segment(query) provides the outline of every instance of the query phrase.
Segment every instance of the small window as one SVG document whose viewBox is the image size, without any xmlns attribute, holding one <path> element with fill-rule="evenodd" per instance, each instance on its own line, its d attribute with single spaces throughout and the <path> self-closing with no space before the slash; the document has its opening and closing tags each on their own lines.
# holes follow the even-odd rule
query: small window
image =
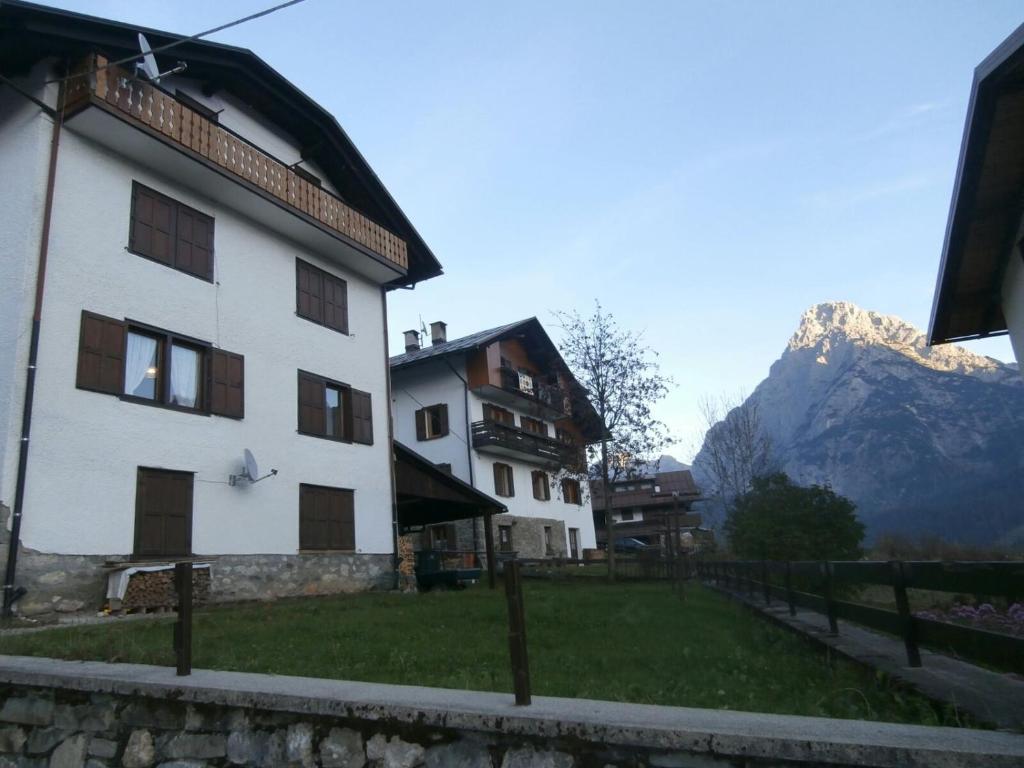
<svg viewBox="0 0 1024 768">
<path fill-rule="evenodd" d="M 506 409 L 488 403 L 483 405 L 483 415 L 485 421 L 494 422 L 511 426 L 515 426 L 515 418 L 513 413 Z"/>
<path fill-rule="evenodd" d="M 550 500 L 550 488 L 548 476 L 544 471 L 533 471 L 532 476 L 533 495 L 535 499 L 547 501 Z"/>
<path fill-rule="evenodd" d="M 495 492 L 498 496 L 511 497 L 515 496 L 514 489 L 514 484 L 513 471 L 512 467 L 506 464 L 496 462 L 493 466 L 494 476 Z"/>
<path fill-rule="evenodd" d="M 510 525 L 500 525 L 498 528 L 498 537 L 499 551 L 505 553 L 509 553 L 513 551 L 512 528 Z"/>
<path fill-rule="evenodd" d="M 563 501 L 567 503 L 582 505 L 580 483 L 574 479 L 566 478 L 561 482 Z"/>
<path fill-rule="evenodd" d="M 204 394 L 210 348 L 197 342 L 186 341 L 169 333 L 135 326 L 129 323 L 127 327 L 123 382 L 123 394 L 127 397 L 194 411 L 207 411 Z"/>
<path fill-rule="evenodd" d="M 435 525 L 430 528 L 430 541 L 431 549 L 437 550 L 448 551 L 457 549 L 456 529 L 454 524 L 447 524 L 443 525 Z"/>
<path fill-rule="evenodd" d="M 354 494 L 352 490 L 304 484 L 300 484 L 299 513 L 299 550 L 345 550 L 350 551 L 355 549 L 354 513 Z"/>
<path fill-rule="evenodd" d="M 553 532 L 552 526 L 543 526 L 544 550 L 546 555 L 549 556 L 554 555 Z"/>
<path fill-rule="evenodd" d="M 372 444 L 372 410 L 370 394 L 353 389 L 347 385 L 299 370 L 298 377 L 298 429 L 300 433 L 339 441 Z"/>
<path fill-rule="evenodd" d="M 345 334 L 349 331 L 348 325 L 347 282 L 297 258 L 296 263 L 296 313 L 301 317 Z"/>
<path fill-rule="evenodd" d="M 532 418 L 526 416 L 522 416 L 520 420 L 522 431 L 543 436 L 548 436 L 548 429 L 546 423 L 540 420 Z"/>
<path fill-rule="evenodd" d="M 133 554 L 134 558 L 190 556 L 192 547 L 193 484 L 194 478 L 193 473 L 139 467 L 137 471 L 136 510 Z"/>
<path fill-rule="evenodd" d="M 445 436 L 449 433 L 448 412 L 447 404 L 439 404 L 423 408 L 415 412 L 417 440 L 422 441 L 434 439 Z"/>
<path fill-rule="evenodd" d="M 631 511 L 624 511 L 620 513 L 620 518 L 622 522 L 631 522 L 634 518 L 634 513 Z"/>
<path fill-rule="evenodd" d="M 128 247 L 131 252 L 208 281 L 213 281 L 214 253 L 214 222 L 213 218 L 142 185 L 134 181 Z"/>
</svg>

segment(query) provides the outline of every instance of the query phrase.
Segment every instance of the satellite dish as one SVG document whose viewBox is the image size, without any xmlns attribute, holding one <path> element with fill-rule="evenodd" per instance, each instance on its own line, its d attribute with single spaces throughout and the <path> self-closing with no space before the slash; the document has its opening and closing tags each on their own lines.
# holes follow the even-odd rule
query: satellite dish
<svg viewBox="0 0 1024 768">
<path fill-rule="evenodd" d="M 151 47 L 146 38 L 142 33 L 138 33 L 138 39 L 142 60 L 136 63 L 136 71 L 155 84 L 159 84 L 162 78 L 172 74 L 176 74 L 184 71 L 188 68 L 186 62 L 178 61 L 174 68 L 161 74 Z"/>
<path fill-rule="evenodd" d="M 247 447 L 243 452 L 243 467 L 240 473 L 229 475 L 228 485 L 236 486 L 239 480 L 245 480 L 250 484 L 254 484 L 259 481 L 268 477 L 274 476 L 278 473 L 278 469 L 271 469 L 269 473 L 261 477 L 259 475 L 257 462 L 252 452 Z"/>
</svg>

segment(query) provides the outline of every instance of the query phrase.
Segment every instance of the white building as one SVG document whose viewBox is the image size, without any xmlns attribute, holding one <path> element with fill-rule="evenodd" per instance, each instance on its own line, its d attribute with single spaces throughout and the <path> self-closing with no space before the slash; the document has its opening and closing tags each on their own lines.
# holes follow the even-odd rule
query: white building
<svg viewBox="0 0 1024 768">
<path fill-rule="evenodd" d="M 26 613 L 99 607 L 104 598 L 104 561 L 165 562 L 191 556 L 213 562 L 213 593 L 220 598 L 316 593 L 392 584 L 395 504 L 387 402 L 386 290 L 441 274 L 439 264 L 334 119 L 248 50 L 193 40 L 159 56 L 161 66 L 184 60 L 189 69 L 154 83 L 134 77 L 133 67 L 110 64 L 138 52 L 137 27 L 7 1 L 0 8 L 0 71 L 11 83 L 0 87 L 0 252 L 0 501 L 7 534 L 5 598 Z M 257 483 L 228 480 L 241 472 L 245 447 L 277 475 Z M 177 37 L 144 30 L 153 48 Z"/>
<path fill-rule="evenodd" d="M 493 537 L 499 552 L 515 552 L 521 557 L 582 557 L 583 550 L 596 547 L 592 511 L 584 473 L 583 446 L 600 438 L 596 415 L 537 319 L 532 318 L 448 341 L 444 323 L 433 323 L 431 346 L 421 348 L 417 332 L 406 332 L 406 353 L 391 358 L 392 400 L 395 439 L 507 506 L 508 512 L 493 518 Z M 483 551 L 483 533 L 478 526 L 441 525 L 429 527 L 420 546 L 479 552 Z"/>
<path fill-rule="evenodd" d="M 969 340 L 1008 333 L 1018 362 L 1024 364 L 1024 210 L 1020 204 L 1024 193 L 1024 120 L 1024 25 L 1021 26 L 976 68 L 934 300 L 928 338 L 930 344 Z"/>
</svg>

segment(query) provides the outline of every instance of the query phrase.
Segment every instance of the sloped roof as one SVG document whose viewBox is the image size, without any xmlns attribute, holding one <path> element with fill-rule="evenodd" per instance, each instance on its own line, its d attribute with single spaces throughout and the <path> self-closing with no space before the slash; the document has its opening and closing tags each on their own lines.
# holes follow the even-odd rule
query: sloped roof
<svg viewBox="0 0 1024 768">
<path fill-rule="evenodd" d="M 611 498 L 612 509 L 628 508 L 639 506 L 662 506 L 671 507 L 673 504 L 672 493 L 678 493 L 681 501 L 687 502 L 698 501 L 701 497 L 701 492 L 688 469 L 648 475 L 640 478 L 624 479 L 612 483 L 613 488 L 617 485 L 653 480 L 660 490 L 656 492 L 650 488 L 627 491 L 613 491 Z M 599 480 L 590 482 L 592 505 L 595 510 L 604 510 L 603 482 Z"/>
<path fill-rule="evenodd" d="M 540 322 L 533 317 L 471 334 L 463 337 L 440 344 L 433 344 L 415 351 L 390 357 L 390 365 L 393 370 L 434 358 L 440 358 L 447 355 L 475 350 L 530 322 Z"/>
<path fill-rule="evenodd" d="M 346 203 L 407 241 L 410 268 L 402 284 L 410 284 L 442 274 L 440 263 L 336 119 L 328 112 L 249 49 L 196 39 L 182 43 L 163 55 L 188 62 L 188 77 L 201 80 L 212 88 L 223 88 L 238 96 L 301 143 L 304 158 L 316 162 L 341 194 Z M 7 75 L 26 70 L 39 60 L 53 56 L 83 57 L 95 50 L 116 59 L 138 54 L 137 33 L 142 32 L 154 48 L 180 40 L 186 36 L 15 0 L 0 0 L 0 72 Z"/>
</svg>

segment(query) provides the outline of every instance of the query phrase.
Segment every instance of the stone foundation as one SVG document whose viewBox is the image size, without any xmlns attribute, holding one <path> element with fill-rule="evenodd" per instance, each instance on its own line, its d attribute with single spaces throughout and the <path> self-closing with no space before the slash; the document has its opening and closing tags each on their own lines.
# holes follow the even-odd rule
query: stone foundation
<svg viewBox="0 0 1024 768">
<path fill-rule="evenodd" d="M 492 517 L 493 534 L 496 550 L 499 545 L 498 525 L 510 525 L 512 529 L 512 545 L 519 558 L 530 559 L 552 557 L 567 557 L 568 553 L 564 520 L 558 519 L 537 518 L 504 514 Z M 552 551 L 546 551 L 544 540 L 544 526 L 550 526 L 552 530 Z"/>
</svg>

